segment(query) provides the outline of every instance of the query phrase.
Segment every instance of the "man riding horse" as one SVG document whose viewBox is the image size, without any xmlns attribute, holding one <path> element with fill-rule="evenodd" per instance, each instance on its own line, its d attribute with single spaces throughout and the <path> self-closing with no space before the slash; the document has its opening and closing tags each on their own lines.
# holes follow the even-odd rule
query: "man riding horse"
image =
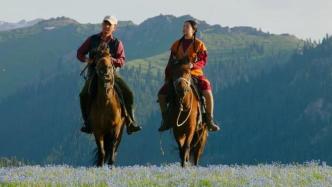
<svg viewBox="0 0 332 187">
<path fill-rule="evenodd" d="M 211 85 L 208 79 L 203 75 L 203 69 L 207 62 L 207 50 L 204 43 L 200 40 L 196 38 L 196 34 L 198 29 L 197 24 L 194 20 L 189 20 L 184 22 L 183 29 L 183 37 L 172 44 L 171 50 L 170 59 L 165 71 L 165 83 L 160 90 L 158 94 L 158 100 L 162 114 L 162 124 L 158 131 L 164 131 L 169 129 L 172 127 L 170 123 L 167 122 L 168 117 L 168 104 L 169 100 L 166 98 L 171 90 L 172 85 L 170 85 L 172 74 L 170 66 L 170 62 L 176 60 L 181 61 L 179 60 L 188 59 L 191 64 L 191 76 L 197 80 L 197 86 L 200 91 L 204 97 L 206 101 L 206 111 L 203 119 L 207 126 L 209 131 L 217 131 L 221 128 L 214 122 L 213 117 L 213 98 Z"/>
<path fill-rule="evenodd" d="M 113 16 L 106 16 L 102 23 L 102 31 L 87 38 L 77 51 L 77 57 L 79 61 L 84 62 L 88 64 L 88 68 L 87 79 L 82 90 L 80 94 L 80 103 L 82 115 L 84 121 L 84 125 L 81 129 L 81 131 L 89 134 L 93 132 L 89 120 L 89 113 L 91 106 L 91 102 L 93 99 L 93 95 L 92 93 L 96 90 L 90 90 L 94 88 L 93 84 L 94 82 L 93 80 L 96 73 L 95 71 L 97 52 L 98 54 L 98 47 L 103 44 L 107 45 L 111 56 L 113 65 L 117 68 L 121 68 L 125 63 L 125 53 L 123 44 L 119 39 L 115 38 L 113 34 L 116 29 L 118 20 Z M 125 108 L 127 112 L 126 119 L 127 133 L 130 134 L 137 131 L 141 130 L 141 127 L 135 122 L 133 104 L 134 106 L 134 100 L 132 92 L 128 86 L 120 76 L 115 75 L 115 83 L 119 89 L 118 91 L 122 96 Z M 88 54 L 88 57 L 85 56 Z"/>
</svg>

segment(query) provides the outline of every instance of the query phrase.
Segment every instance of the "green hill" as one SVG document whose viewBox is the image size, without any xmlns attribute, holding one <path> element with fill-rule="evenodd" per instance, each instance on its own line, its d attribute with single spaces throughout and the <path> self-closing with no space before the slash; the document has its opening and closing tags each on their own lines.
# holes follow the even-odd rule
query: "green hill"
<svg viewBox="0 0 332 187">
<path fill-rule="evenodd" d="M 331 88 L 328 83 L 331 78 L 331 38 L 327 37 L 318 45 L 298 39 L 293 36 L 268 34 L 249 27 L 236 27 L 232 28 L 213 25 L 200 21 L 200 38 L 205 41 L 209 50 L 209 62 L 205 71 L 213 85 L 216 102 L 216 119 L 222 122 L 223 129 L 222 133 L 210 133 L 208 145 L 202 160 L 202 164 L 219 163 L 254 163 L 279 161 L 284 162 L 303 162 L 307 160 L 320 159 L 332 163 L 331 153 L 327 147 L 330 140 Z M 0 130 L 0 147 L 6 147 L 0 151 L 0 156 L 16 156 L 17 158 L 39 163 L 61 163 L 85 165 L 89 163 L 94 145 L 93 139 L 79 133 L 80 121 L 78 94 L 83 80 L 79 77 L 80 65 L 75 58 L 76 49 L 87 36 L 98 32 L 100 26 L 91 24 L 80 24 L 68 18 L 58 18 L 44 21 L 32 27 L 6 32 L 0 32 L 0 69 L 6 68 L 0 75 L 0 87 L 5 89 L 1 93 L 0 112 L 2 116 Z M 165 157 L 160 154 L 160 137 L 156 130 L 161 120 L 156 101 L 157 92 L 162 83 L 164 67 L 167 62 L 169 48 L 173 40 L 179 37 L 183 21 L 192 17 L 188 16 L 177 17 L 160 15 L 149 19 L 138 25 L 128 22 L 121 22 L 117 35 L 125 43 L 128 60 L 127 64 L 120 72 L 135 91 L 137 115 L 144 129 L 140 134 L 125 136 L 120 147 L 118 160 L 121 165 L 133 164 L 174 162 L 178 159 L 172 135 L 166 132 L 161 138 L 166 153 Z"/>
<path fill-rule="evenodd" d="M 95 24 L 80 24 L 74 20 L 64 17 L 60 17 L 42 21 L 37 24 L 30 27 L 10 31 L 0 32 L 0 71 L 0 87 L 6 88 L 0 94 L 0 100 L 14 93 L 25 86 L 39 81 L 43 81 L 41 77 L 48 79 L 64 72 L 71 72 L 78 67 L 75 56 L 76 50 L 86 37 L 95 33 L 99 32 L 99 25 Z M 254 32 L 245 30 L 224 28 L 220 26 L 210 26 L 201 20 L 201 29 L 200 36 L 206 42 L 209 49 L 211 62 L 226 62 L 230 61 L 236 57 L 237 61 L 261 61 L 268 57 L 278 54 L 289 53 L 298 47 L 303 42 L 292 36 L 274 35 L 263 33 L 258 31 Z M 117 35 L 125 43 L 127 58 L 129 60 L 148 58 L 153 61 L 150 57 L 166 54 L 171 44 L 180 34 L 183 21 L 193 17 L 187 16 L 177 17 L 161 15 L 147 20 L 137 26 L 131 22 L 120 22 Z M 162 60 L 158 69 L 162 69 L 166 61 Z"/>
</svg>

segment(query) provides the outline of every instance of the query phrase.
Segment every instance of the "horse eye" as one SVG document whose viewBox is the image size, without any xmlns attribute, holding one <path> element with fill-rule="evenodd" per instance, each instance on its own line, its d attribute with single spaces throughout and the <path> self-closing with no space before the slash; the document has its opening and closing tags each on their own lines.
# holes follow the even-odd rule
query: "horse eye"
<svg viewBox="0 0 332 187">
<path fill-rule="evenodd" d="M 104 74 L 105 72 L 105 70 L 103 69 L 99 69 L 100 74 Z"/>
</svg>

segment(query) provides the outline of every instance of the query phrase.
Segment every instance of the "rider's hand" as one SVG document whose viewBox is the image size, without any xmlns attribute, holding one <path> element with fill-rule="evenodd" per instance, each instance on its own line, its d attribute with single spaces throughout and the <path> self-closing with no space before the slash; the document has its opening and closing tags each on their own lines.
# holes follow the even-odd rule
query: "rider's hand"
<svg viewBox="0 0 332 187">
<path fill-rule="evenodd" d="M 192 64 L 194 63 L 190 63 L 190 69 L 192 69 L 194 65 Z"/>
</svg>

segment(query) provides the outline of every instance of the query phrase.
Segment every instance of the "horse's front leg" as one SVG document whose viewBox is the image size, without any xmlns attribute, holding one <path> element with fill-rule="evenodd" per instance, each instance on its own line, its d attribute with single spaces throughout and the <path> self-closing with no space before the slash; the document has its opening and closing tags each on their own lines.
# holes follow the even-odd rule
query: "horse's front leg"
<svg viewBox="0 0 332 187">
<path fill-rule="evenodd" d="M 187 163 L 189 162 L 190 154 L 190 145 L 191 141 L 190 140 L 189 142 L 187 137 L 182 147 L 182 159 L 183 157 L 182 162 L 182 167 L 186 167 Z"/>
<path fill-rule="evenodd" d="M 103 136 L 96 136 L 95 138 L 97 146 L 98 151 L 97 166 L 99 167 L 103 166 L 103 165 L 105 161 L 105 152 L 104 143 Z"/>
<path fill-rule="evenodd" d="M 119 145 L 121 140 L 122 134 L 123 129 L 121 125 L 118 125 L 114 130 L 114 135 L 113 140 L 111 144 L 111 148 L 110 151 L 111 151 L 109 160 L 108 161 L 108 165 L 112 166 L 113 165 L 114 165 L 116 158 L 117 153 L 117 149 Z"/>
<path fill-rule="evenodd" d="M 181 166 L 184 167 L 185 163 L 184 151 L 183 147 L 185 140 L 185 138 L 184 134 L 183 134 L 178 131 L 180 130 L 176 128 L 178 127 L 174 127 L 173 129 L 173 133 L 178 146 L 180 161 L 181 159 Z"/>
<path fill-rule="evenodd" d="M 191 146 L 195 132 L 195 126 L 193 125 L 188 125 L 188 128 L 186 132 L 185 139 L 182 149 L 183 151 L 183 156 L 184 160 L 183 167 L 187 166 L 186 165 L 190 160 L 190 152 Z M 195 124 L 195 121 L 190 119 L 189 124 Z"/>
<path fill-rule="evenodd" d="M 117 155 L 116 148 L 117 144 L 118 146 L 118 140 L 114 139 L 113 140 L 111 144 L 111 148 L 110 151 L 111 151 L 109 160 L 108 161 L 108 165 L 112 166 L 113 165 L 114 165 L 116 158 L 116 153 Z"/>
</svg>

